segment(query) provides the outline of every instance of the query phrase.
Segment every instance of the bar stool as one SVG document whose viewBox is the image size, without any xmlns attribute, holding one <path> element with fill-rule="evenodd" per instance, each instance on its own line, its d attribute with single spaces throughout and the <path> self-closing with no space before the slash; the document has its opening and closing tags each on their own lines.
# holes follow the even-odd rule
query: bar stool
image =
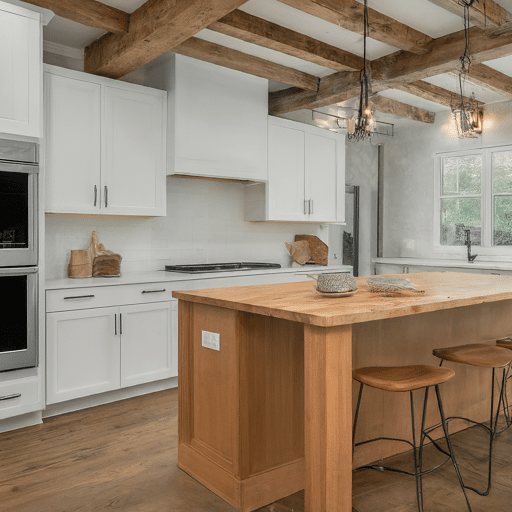
<svg viewBox="0 0 512 512">
<path fill-rule="evenodd" d="M 459 480 L 469 511 L 471 512 L 471 508 L 455 458 L 449 436 L 439 389 L 439 385 L 450 379 L 455 375 L 454 371 L 449 369 L 423 365 L 413 365 L 397 367 L 367 367 L 353 370 L 353 379 L 359 382 L 360 386 L 353 428 L 353 456 L 355 447 L 380 440 L 385 440 L 403 442 L 408 444 L 413 448 L 414 468 L 414 473 L 398 469 L 373 464 L 361 466 L 354 470 L 368 469 L 385 470 L 415 476 L 418 508 L 419 512 L 423 512 L 423 501 L 422 476 L 439 468 L 451 459 Z M 381 437 L 355 443 L 355 437 L 359 412 L 364 385 L 380 390 L 392 392 L 410 392 L 410 397 L 412 428 L 412 442 L 404 439 Z M 423 447 L 425 438 L 429 439 L 438 450 L 445 454 L 448 458 L 439 465 L 424 471 L 422 467 Z M 414 411 L 413 390 L 425 389 L 419 451 L 417 456 Z M 441 424 L 425 429 L 425 421 L 429 390 L 431 386 L 435 387 L 438 407 L 441 419 Z M 448 449 L 448 453 L 430 436 L 430 432 L 438 428 L 443 427 L 444 435 Z"/>
<path fill-rule="evenodd" d="M 512 418 L 510 415 L 510 407 L 508 401 L 507 387 L 505 386 L 504 396 L 503 400 L 504 406 L 504 413 L 506 421 L 506 427 L 499 431 L 498 433 L 502 432 L 512 425 Z M 496 340 L 496 346 L 507 349 L 512 350 L 512 337 L 505 337 L 500 339 Z M 506 381 L 512 378 L 512 375 L 510 375 L 510 365 Z"/>
<path fill-rule="evenodd" d="M 497 424 L 501 406 L 504 399 L 504 391 L 506 375 L 509 364 L 512 358 L 512 352 L 504 348 L 477 343 L 433 350 L 433 355 L 441 359 L 440 365 L 441 367 L 444 361 L 449 361 L 473 366 L 492 369 L 492 387 L 491 396 L 490 419 L 489 427 L 482 423 L 463 417 L 457 416 L 447 417 L 447 423 L 453 419 L 460 419 L 481 427 L 489 433 L 489 454 L 488 458 L 489 462 L 487 487 L 485 491 L 480 491 L 470 486 L 464 484 L 464 487 L 482 496 L 488 496 L 491 487 L 492 455 L 493 441 L 497 434 Z M 496 370 L 500 368 L 504 369 L 503 370 L 497 410 L 495 415 L 494 412 L 495 380 Z"/>
</svg>

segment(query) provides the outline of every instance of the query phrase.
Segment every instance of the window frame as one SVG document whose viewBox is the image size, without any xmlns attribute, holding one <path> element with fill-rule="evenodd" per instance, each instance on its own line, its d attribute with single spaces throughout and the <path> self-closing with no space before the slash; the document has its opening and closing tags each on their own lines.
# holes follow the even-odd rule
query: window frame
<svg viewBox="0 0 512 512">
<path fill-rule="evenodd" d="M 465 250 L 465 246 L 450 246 L 441 244 L 441 200 L 448 196 L 442 196 L 442 163 L 444 158 L 457 157 L 472 155 L 481 155 L 482 159 L 481 209 L 482 246 L 475 246 L 474 252 L 483 256 L 507 256 L 512 258 L 512 245 L 504 246 L 493 246 L 494 231 L 493 233 L 494 195 L 512 195 L 512 194 L 494 194 L 492 161 L 493 162 L 493 153 L 512 152 L 512 145 L 496 146 L 478 149 L 439 153 L 435 153 L 434 206 L 434 215 L 433 246 L 435 254 L 460 255 L 461 249 Z M 454 196 L 452 197 L 476 197 L 472 195 Z"/>
</svg>

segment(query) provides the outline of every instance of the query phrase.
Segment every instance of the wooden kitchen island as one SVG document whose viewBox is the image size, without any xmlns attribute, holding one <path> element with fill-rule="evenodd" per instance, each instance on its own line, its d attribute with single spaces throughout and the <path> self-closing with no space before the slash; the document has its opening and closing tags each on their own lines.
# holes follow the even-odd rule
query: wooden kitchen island
<svg viewBox="0 0 512 512">
<path fill-rule="evenodd" d="M 310 512 L 352 512 L 352 468 L 351 435 L 354 396 L 358 389 L 352 390 L 352 368 L 376 365 L 439 364 L 431 349 L 477 342 L 494 343 L 495 339 L 512 334 L 512 277 L 454 273 L 423 273 L 407 275 L 424 293 L 408 292 L 393 296 L 369 292 L 365 278 L 358 278 L 359 291 L 351 297 L 327 298 L 316 292 L 313 281 L 295 283 L 214 289 L 172 293 L 179 301 L 179 467 L 238 509 L 249 512 L 305 488 L 305 511 Z M 367 388 L 361 409 L 357 441 L 378 436 L 411 437 L 409 401 L 400 393 L 384 393 Z M 446 413 L 487 420 L 491 377 L 485 369 L 447 364 L 456 370 L 456 377 L 441 387 Z M 397 453 L 397 445 L 384 442 L 379 448 L 376 444 L 358 447 L 355 465 L 375 460 Z M 219 350 L 202 346 L 203 332 L 220 334 Z M 429 407 L 428 424 L 439 423 L 433 407 Z M 206 334 L 206 340 L 212 347 L 211 335 Z"/>
</svg>

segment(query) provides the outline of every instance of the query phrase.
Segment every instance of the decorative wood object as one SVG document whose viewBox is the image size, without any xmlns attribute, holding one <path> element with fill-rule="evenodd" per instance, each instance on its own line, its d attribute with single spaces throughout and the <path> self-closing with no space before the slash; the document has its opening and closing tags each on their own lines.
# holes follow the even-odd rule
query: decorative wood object
<svg viewBox="0 0 512 512">
<path fill-rule="evenodd" d="M 318 264 L 324 265 L 328 265 L 328 246 L 317 237 L 313 235 L 295 235 L 295 241 L 306 241 L 308 242 L 311 255 L 311 260 L 315 261 Z"/>
<path fill-rule="evenodd" d="M 95 258 L 93 266 L 93 277 L 118 277 L 121 275 L 120 268 L 122 257 L 117 254 L 108 254 L 104 255 L 100 255 Z"/>
<path fill-rule="evenodd" d="M 122 257 L 119 255 L 105 249 L 104 245 L 100 243 L 97 233 L 93 231 L 88 249 L 84 250 L 72 250 L 68 270 L 68 277 L 73 278 L 102 277 L 117 277 L 121 276 L 120 268 Z"/>
<path fill-rule="evenodd" d="M 298 263 L 302 265 L 311 260 L 311 255 L 308 241 L 304 240 L 302 241 L 298 241 L 290 243 L 286 242 L 285 241 L 285 245 L 289 251 L 294 260 Z"/>
<path fill-rule="evenodd" d="M 92 276 L 92 261 L 89 254 L 87 250 L 72 250 L 71 252 L 69 264 L 68 269 L 68 278 L 88 278 Z"/>
</svg>

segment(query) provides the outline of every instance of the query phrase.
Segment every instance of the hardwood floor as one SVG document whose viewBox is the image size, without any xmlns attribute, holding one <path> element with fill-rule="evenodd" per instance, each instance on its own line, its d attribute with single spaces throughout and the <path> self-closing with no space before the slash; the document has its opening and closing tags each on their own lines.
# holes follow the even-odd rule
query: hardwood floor
<svg viewBox="0 0 512 512">
<path fill-rule="evenodd" d="M 81 411 L 46 419 L 43 424 L 0 435 L 0 512 L 86 512 L 107 511 L 140 512 L 235 512 L 234 508 L 177 468 L 177 388 Z M 354 512 L 413 512 L 417 510 L 414 478 L 396 474 L 371 471 L 354 473 Z M 474 512 L 511 512 L 512 505 L 512 427 L 496 439 L 493 466 L 493 487 L 488 498 L 469 493 Z M 466 507 L 452 467 L 448 462 L 442 469 L 424 477 L 425 511 L 440 512 L 464 512 Z M 463 474 L 469 482 L 482 487 L 486 472 L 485 458 L 487 439 L 479 429 L 473 428 L 452 436 L 457 455 Z M 262 509 L 259 512 L 304 512 L 304 493 L 300 492 Z M 410 453 L 387 459 L 387 464 L 407 465 Z M 439 459 L 438 454 L 428 449 L 425 465 Z"/>
</svg>

